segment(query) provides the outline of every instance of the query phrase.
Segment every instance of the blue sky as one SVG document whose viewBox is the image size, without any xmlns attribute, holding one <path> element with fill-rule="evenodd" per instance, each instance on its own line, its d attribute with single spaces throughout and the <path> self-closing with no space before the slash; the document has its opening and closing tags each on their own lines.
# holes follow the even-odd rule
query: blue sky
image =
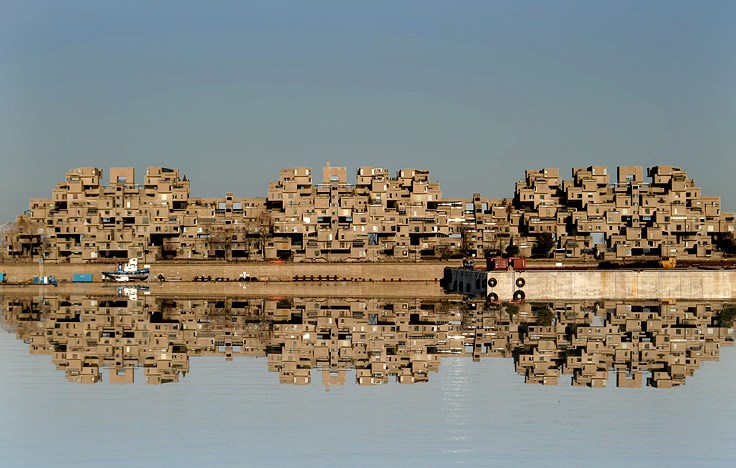
<svg viewBox="0 0 736 468">
<path fill-rule="evenodd" d="M 281 167 L 308 166 L 318 170 L 327 159 L 352 173 L 360 165 L 426 168 L 448 196 L 509 196 L 526 168 L 558 167 L 567 178 L 571 167 L 670 164 L 685 168 L 708 195 L 722 195 L 725 210 L 736 211 L 736 193 L 730 181 L 736 171 L 736 55 L 736 6 L 733 2 L 601 1 L 230 1 L 213 2 L 161 1 L 36 1 L 0 2 L 0 160 L 5 168 L 0 175 L 0 223 L 27 208 L 29 197 L 47 197 L 68 168 L 134 166 L 141 179 L 146 166 L 180 167 L 191 181 L 193 196 L 221 196 L 232 190 L 237 196 L 263 196 Z"/>
</svg>

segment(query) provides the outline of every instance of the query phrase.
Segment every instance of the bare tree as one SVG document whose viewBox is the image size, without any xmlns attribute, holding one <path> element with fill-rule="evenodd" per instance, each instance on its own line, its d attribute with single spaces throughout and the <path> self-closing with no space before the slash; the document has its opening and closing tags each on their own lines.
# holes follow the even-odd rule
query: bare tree
<svg viewBox="0 0 736 468">
<path fill-rule="evenodd" d="M 10 225 L 4 232 L 3 239 L 3 244 L 5 253 L 13 258 L 26 259 L 31 259 L 43 255 L 44 249 L 50 249 L 50 243 L 41 233 L 42 224 L 33 221 L 24 216 L 19 216 L 17 220 Z"/>
<path fill-rule="evenodd" d="M 268 212 L 264 212 L 258 215 L 258 237 L 259 249 L 263 258 L 265 258 L 266 253 L 265 251 L 268 244 L 269 240 L 273 238 L 273 220 Z"/>
</svg>

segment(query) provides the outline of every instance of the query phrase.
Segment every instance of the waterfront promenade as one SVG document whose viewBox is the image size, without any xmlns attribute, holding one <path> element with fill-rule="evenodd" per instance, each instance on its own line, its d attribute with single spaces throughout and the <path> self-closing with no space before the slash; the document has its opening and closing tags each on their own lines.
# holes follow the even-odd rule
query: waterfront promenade
<svg viewBox="0 0 736 468">
<path fill-rule="evenodd" d="M 0 263 L 0 271 L 6 274 L 7 284 L 1 286 L 2 291 L 30 293 L 42 287 L 30 284 L 35 275 L 54 275 L 59 283 L 58 288 L 44 286 L 62 293 L 81 292 L 99 294 L 111 293 L 115 287 L 148 286 L 157 294 L 181 297 L 202 295 L 293 296 L 318 297 L 339 295 L 353 297 L 442 297 L 448 294 L 487 297 L 491 300 L 528 300 L 581 299 L 653 299 L 667 297 L 685 299 L 730 299 L 736 295 L 736 269 L 714 269 L 680 268 L 672 270 L 651 269 L 645 270 L 596 270 L 594 264 L 587 264 L 588 270 L 576 269 L 584 265 L 564 264 L 574 269 L 556 268 L 549 262 L 533 262 L 528 270 L 491 272 L 461 269 L 459 260 L 442 262 L 366 263 L 297 263 L 249 262 L 245 263 L 183 262 L 158 262 L 150 264 L 151 273 L 147 281 L 123 283 L 102 281 L 102 271 L 115 270 L 116 264 L 66 264 Z M 78 273 L 93 274 L 93 283 L 73 283 L 72 276 Z M 259 281 L 237 281 L 244 274 Z M 443 277 L 447 280 L 445 291 L 440 283 Z"/>
<path fill-rule="evenodd" d="M 196 275 L 214 278 L 229 278 L 234 281 L 244 272 L 263 281 L 293 281 L 295 277 L 303 278 L 334 277 L 348 281 L 435 281 L 442 278 L 444 268 L 448 266 L 460 266 L 461 262 L 457 261 L 436 262 L 356 263 L 296 263 L 250 262 L 236 263 L 214 262 L 164 262 L 140 263 L 150 266 L 151 273 L 150 280 L 155 280 L 160 274 L 167 278 L 179 278 L 185 281 L 192 281 Z M 5 272 L 9 282 L 30 282 L 35 275 L 54 275 L 59 281 L 70 280 L 76 273 L 92 273 L 94 281 L 101 281 L 103 271 L 110 271 L 116 268 L 115 263 L 42 264 L 31 262 L 19 263 L 8 262 L 0 264 L 0 271 Z"/>
<path fill-rule="evenodd" d="M 290 296 L 316 297 L 333 296 L 362 297 L 441 297 L 446 296 L 439 284 L 445 266 L 459 264 L 454 262 L 388 263 L 293 263 L 276 264 L 269 262 L 229 263 L 150 263 L 151 274 L 148 281 L 121 283 L 101 281 L 101 272 L 115 269 L 116 264 L 61 264 L 11 263 L 0 264 L 0 270 L 7 275 L 8 283 L 0 287 L 0 292 L 15 293 L 28 293 L 43 289 L 47 292 L 101 294 L 114 293 L 116 287 L 148 286 L 158 295 L 182 297 L 203 295 Z M 31 285 L 32 277 L 40 274 L 55 276 L 59 283 L 59 287 Z M 71 279 L 75 273 L 92 273 L 93 283 L 72 283 Z M 244 282 L 237 280 L 243 272 L 259 280 Z M 209 282 L 194 281 L 194 277 L 211 277 Z M 160 282 L 157 275 L 163 275 L 166 281 Z"/>
<path fill-rule="evenodd" d="M 410 297 L 432 299 L 437 299 L 461 295 L 447 295 L 436 281 L 392 282 L 379 281 L 351 282 L 335 281 L 296 282 L 264 281 L 246 283 L 242 282 L 210 282 L 206 283 L 182 282 L 170 282 L 102 283 L 60 283 L 57 287 L 50 285 L 0 285 L 0 294 L 17 294 L 21 295 L 54 294 L 118 295 L 118 288 L 133 288 L 137 286 L 149 286 L 149 292 L 139 291 L 139 295 L 154 294 L 159 297 L 182 298 L 223 297 L 313 297 L 392 298 L 403 298 Z"/>
</svg>

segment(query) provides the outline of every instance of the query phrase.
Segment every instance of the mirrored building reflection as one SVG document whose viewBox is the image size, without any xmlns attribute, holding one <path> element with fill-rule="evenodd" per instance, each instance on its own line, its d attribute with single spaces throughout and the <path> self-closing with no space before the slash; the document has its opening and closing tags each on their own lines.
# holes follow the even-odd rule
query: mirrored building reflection
<svg viewBox="0 0 736 468">
<path fill-rule="evenodd" d="M 219 355 L 227 361 L 243 357 L 266 357 L 269 372 L 277 373 L 282 384 L 307 384 L 316 379 L 326 385 L 341 385 L 352 379 L 359 385 L 427 382 L 431 374 L 439 371 L 442 356 L 455 355 L 476 361 L 493 357 L 507 358 L 526 383 L 549 385 L 565 380 L 576 386 L 671 387 L 684 384 L 706 360 L 718 360 L 721 346 L 733 345 L 736 308 L 728 303 L 657 301 L 630 303 L 615 301 L 540 303 L 487 303 L 429 299 L 304 298 L 284 297 L 258 298 L 198 298 L 177 299 L 134 294 L 90 297 L 85 295 L 9 296 L 2 298 L 3 326 L 29 345 L 31 354 L 46 354 L 71 383 L 132 383 L 142 375 L 148 384 L 177 382 L 188 373 L 190 357 Z"/>
</svg>

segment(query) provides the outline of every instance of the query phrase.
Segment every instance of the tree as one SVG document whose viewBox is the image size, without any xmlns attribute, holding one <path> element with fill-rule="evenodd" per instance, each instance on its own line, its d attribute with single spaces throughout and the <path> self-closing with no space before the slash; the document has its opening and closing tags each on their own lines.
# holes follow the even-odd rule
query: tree
<svg viewBox="0 0 736 468">
<path fill-rule="evenodd" d="M 505 307 L 505 311 L 509 316 L 511 318 L 519 312 L 519 306 L 514 304 L 513 304 L 508 303 Z"/>
<path fill-rule="evenodd" d="M 511 243 L 506 247 L 505 251 L 506 257 L 511 257 L 515 256 L 519 254 L 520 250 L 518 246 L 512 243 Z"/>
<path fill-rule="evenodd" d="M 464 258 L 470 255 L 470 232 L 471 232 L 470 228 L 466 226 L 459 227 L 459 231 L 461 238 L 461 242 L 459 247 L 459 251 Z"/>
<path fill-rule="evenodd" d="M 31 220 L 26 216 L 19 216 L 17 220 L 8 226 L 4 232 L 4 250 L 6 254 L 16 258 L 32 259 L 38 256 L 42 256 L 44 251 L 50 248 L 50 243 L 46 237 L 40 233 L 43 233 L 43 225 L 36 221 Z"/>
<path fill-rule="evenodd" d="M 177 256 L 177 243 L 171 239 L 167 238 L 162 242 L 161 249 L 161 260 L 174 260 Z"/>
<path fill-rule="evenodd" d="M 254 244 L 257 244 L 256 238 L 258 237 L 259 227 L 258 221 L 250 218 L 244 221 L 242 234 L 243 246 L 246 253 L 247 258 L 251 258 L 251 252 L 254 247 Z"/>
<path fill-rule="evenodd" d="M 729 328 L 733 325 L 736 318 L 736 307 L 728 305 L 723 307 L 723 309 L 718 319 L 721 327 Z"/>
<path fill-rule="evenodd" d="M 715 244 L 716 248 L 726 254 L 731 255 L 736 255 L 736 243 L 734 239 L 733 233 L 729 232 L 725 232 L 717 235 L 715 239 Z"/>
<path fill-rule="evenodd" d="M 234 225 L 230 224 L 220 224 L 211 226 L 209 242 L 212 252 L 216 258 L 224 259 L 230 261 L 232 254 L 233 244 L 237 238 Z"/>
<path fill-rule="evenodd" d="M 0 246 L 4 251 L 6 247 L 12 247 L 12 243 L 14 239 L 17 235 L 18 230 L 16 222 L 10 222 L 0 227 Z"/>
<path fill-rule="evenodd" d="M 532 249 L 532 254 L 536 256 L 548 257 L 550 253 L 556 246 L 556 241 L 554 236 L 550 233 L 545 232 L 540 235 L 537 239 Z"/>
<path fill-rule="evenodd" d="M 556 315 L 549 305 L 545 304 L 532 304 L 532 312 L 536 319 L 536 324 L 543 326 L 551 326 L 554 322 L 556 318 Z"/>
<path fill-rule="evenodd" d="M 268 212 L 263 212 L 258 215 L 258 225 L 257 229 L 258 239 L 258 246 L 262 256 L 264 259 L 266 256 L 266 250 L 269 240 L 273 238 L 274 227 L 272 218 Z"/>
</svg>

